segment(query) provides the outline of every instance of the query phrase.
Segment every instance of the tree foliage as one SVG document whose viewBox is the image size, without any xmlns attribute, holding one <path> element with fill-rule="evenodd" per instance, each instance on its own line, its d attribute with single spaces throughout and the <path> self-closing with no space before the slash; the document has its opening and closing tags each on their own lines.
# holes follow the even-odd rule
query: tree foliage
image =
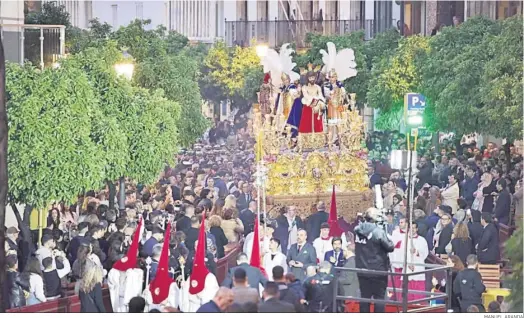
<svg viewBox="0 0 524 318">
<path fill-rule="evenodd" d="M 391 55 L 386 55 L 379 60 L 375 59 L 375 63 L 372 70 L 368 88 L 367 97 L 368 104 L 374 108 L 378 108 L 386 112 L 391 109 L 396 112 L 403 104 L 402 102 L 406 93 L 413 92 L 420 86 L 421 76 L 420 71 L 415 64 L 415 59 L 417 55 L 429 49 L 427 37 L 415 36 L 400 39 L 398 48 L 393 51 Z"/>
<path fill-rule="evenodd" d="M 481 79 L 479 92 L 481 103 L 486 106 L 482 109 L 482 114 L 492 123 L 483 127 L 483 131 L 494 136 L 506 137 L 512 140 L 522 140 L 523 114 L 522 104 L 523 100 L 523 53 L 523 23 L 522 16 L 514 16 L 501 22 L 501 31 L 499 35 L 489 38 L 486 47 L 490 58 L 486 61 Z"/>
<path fill-rule="evenodd" d="M 47 69 L 41 72 L 31 65 L 21 66 L 9 63 L 7 70 L 7 105 L 9 116 L 9 138 L 8 161 L 10 185 L 9 196 L 12 201 L 17 202 L 30 203 L 37 207 L 45 207 L 53 200 L 63 200 L 71 203 L 75 197 L 86 190 L 100 187 L 105 163 L 98 158 L 98 148 L 91 136 L 94 132 L 91 123 L 97 119 L 93 111 L 97 104 L 97 96 L 93 91 L 86 75 L 82 70 L 71 67 L 62 67 L 56 70 Z"/>
<path fill-rule="evenodd" d="M 512 291 L 509 297 L 509 302 L 511 306 L 511 312 L 522 313 L 523 311 L 523 288 L 522 290 L 523 282 L 523 250 L 522 245 L 523 239 L 523 229 L 521 225 L 507 241 L 505 247 L 505 251 L 506 257 L 510 260 L 510 264 L 513 272 L 506 280 L 508 284 L 508 288 Z"/>
</svg>

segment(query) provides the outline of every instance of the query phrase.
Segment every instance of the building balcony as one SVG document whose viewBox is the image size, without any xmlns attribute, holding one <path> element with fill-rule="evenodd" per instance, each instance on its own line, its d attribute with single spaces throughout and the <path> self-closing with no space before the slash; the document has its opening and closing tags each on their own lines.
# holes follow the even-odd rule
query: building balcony
<svg viewBox="0 0 524 318">
<path fill-rule="evenodd" d="M 360 30 L 364 30 L 365 39 L 373 38 L 375 34 L 375 26 L 373 20 L 326 20 L 322 21 L 314 20 L 300 20 L 294 21 L 278 20 L 272 21 L 225 21 L 225 41 L 228 46 L 240 45 L 241 46 L 249 46 L 252 40 L 256 40 L 257 43 L 266 43 L 271 47 L 278 47 L 285 43 L 295 43 L 297 48 L 307 48 L 306 37 L 307 33 L 314 33 L 326 35 L 341 35 Z"/>
<path fill-rule="evenodd" d="M 65 26 L 61 25 L 38 25 L 16 24 L 0 24 L 0 35 L 2 39 L 5 50 L 6 60 L 13 62 L 21 63 L 25 61 L 29 61 L 33 64 L 42 68 L 50 66 L 61 56 L 65 55 Z"/>
</svg>

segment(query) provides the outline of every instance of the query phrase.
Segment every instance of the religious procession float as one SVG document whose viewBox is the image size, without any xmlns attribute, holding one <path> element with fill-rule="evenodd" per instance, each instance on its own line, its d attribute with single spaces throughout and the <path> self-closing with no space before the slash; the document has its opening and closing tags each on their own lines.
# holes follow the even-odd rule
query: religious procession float
<svg viewBox="0 0 524 318">
<path fill-rule="evenodd" d="M 330 204 L 333 186 L 336 190 L 338 214 L 348 221 L 355 219 L 358 213 L 372 206 L 372 196 L 368 186 L 366 153 L 362 144 L 364 137 L 364 124 L 356 105 L 355 94 L 347 94 L 342 81 L 357 75 L 354 50 L 344 49 L 338 52 L 334 44 L 329 42 L 326 50 L 321 50 L 323 66 L 308 65 L 307 69 L 300 69 L 300 74 L 294 71 L 296 64 L 292 60 L 293 51 L 288 43 L 283 45 L 278 52 L 270 48 L 265 56 L 261 60 L 265 75 L 263 83 L 258 94 L 258 103 L 253 106 L 253 115 L 250 128 L 256 141 L 257 167 L 257 184 L 265 198 L 261 202 L 268 205 L 260 209 L 267 212 L 271 218 L 276 217 L 284 206 L 294 205 L 303 218 L 309 215 L 318 201 Z"/>
</svg>

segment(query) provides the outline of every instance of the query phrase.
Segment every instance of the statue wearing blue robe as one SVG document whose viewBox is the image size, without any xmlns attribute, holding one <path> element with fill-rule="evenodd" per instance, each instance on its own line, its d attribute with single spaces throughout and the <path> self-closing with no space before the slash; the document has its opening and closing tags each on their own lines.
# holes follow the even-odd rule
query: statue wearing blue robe
<svg viewBox="0 0 524 318">
<path fill-rule="evenodd" d="M 286 126 L 291 127 L 292 137 L 296 137 L 298 133 L 298 127 L 300 122 L 303 104 L 301 102 L 300 95 L 295 84 L 290 84 L 281 86 L 279 95 L 277 95 L 276 104 L 277 113 L 281 113 L 285 116 L 286 120 Z"/>
</svg>

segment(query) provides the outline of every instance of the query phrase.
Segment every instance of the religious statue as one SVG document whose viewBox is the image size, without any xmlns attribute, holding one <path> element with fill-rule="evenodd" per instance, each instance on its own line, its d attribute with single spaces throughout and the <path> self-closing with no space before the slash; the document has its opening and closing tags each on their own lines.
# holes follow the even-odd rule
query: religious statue
<svg viewBox="0 0 524 318">
<path fill-rule="evenodd" d="M 272 95 L 273 91 L 271 81 L 271 77 L 270 73 L 266 73 L 262 84 L 260 88 L 259 97 L 259 106 L 262 117 L 264 119 L 266 114 L 270 114 L 272 111 L 273 106 L 271 105 L 273 100 Z"/>
<path fill-rule="evenodd" d="M 342 133 L 340 126 L 346 124 L 343 114 L 347 109 L 347 95 L 343 85 L 343 81 L 348 78 L 353 77 L 357 75 L 356 65 L 354 53 L 352 49 L 343 49 L 337 53 L 334 43 L 328 41 L 327 45 L 328 51 L 320 50 L 324 64 L 323 73 L 328 74 L 329 82 L 325 84 L 324 91 L 325 95 L 328 100 L 327 112 L 328 124 L 328 130 L 332 139 L 331 142 L 337 139 L 337 135 Z"/>
<path fill-rule="evenodd" d="M 289 75 L 283 72 L 281 77 L 282 81 L 282 85 L 280 88 L 280 92 L 277 96 L 276 105 L 276 109 L 280 110 L 286 120 L 286 126 L 291 127 L 291 133 L 292 137 L 296 137 L 298 131 L 297 129 L 299 124 L 302 111 L 302 104 L 300 98 L 300 93 L 296 84 L 292 83 Z"/>
<path fill-rule="evenodd" d="M 325 100 L 320 86 L 316 84 L 317 72 L 310 70 L 306 76 L 308 84 L 302 87 L 302 92 L 303 96 L 302 101 L 303 106 L 302 113 L 298 130 L 300 134 L 319 133 L 323 133 L 323 110 L 325 107 Z"/>
</svg>

